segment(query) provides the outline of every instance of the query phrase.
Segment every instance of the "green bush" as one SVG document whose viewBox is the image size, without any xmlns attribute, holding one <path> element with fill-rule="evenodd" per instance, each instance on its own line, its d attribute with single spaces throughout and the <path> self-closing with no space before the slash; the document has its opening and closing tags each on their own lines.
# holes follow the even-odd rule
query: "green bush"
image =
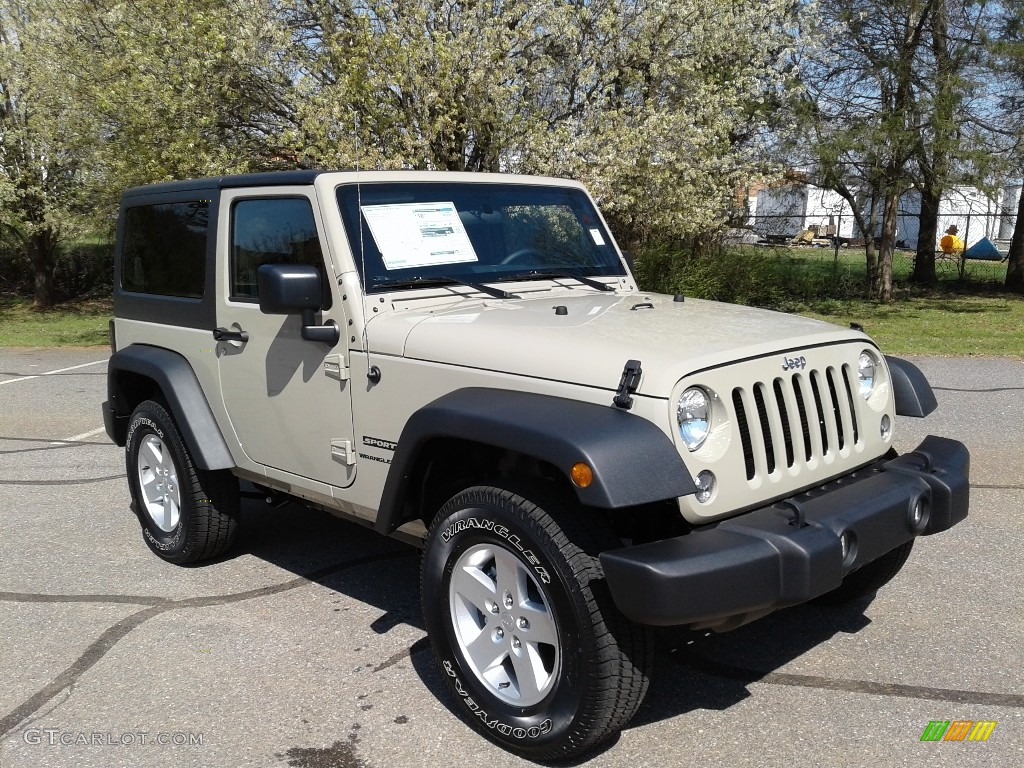
<svg viewBox="0 0 1024 768">
<path fill-rule="evenodd" d="M 112 289 L 113 269 L 113 244 L 105 238 L 85 238 L 59 247 L 54 268 L 54 290 L 56 301 L 62 301 L 81 298 L 97 298 L 109 295 Z M 13 295 L 32 296 L 34 289 L 34 275 L 32 266 L 22 243 L 13 238 L 0 239 L 0 293 Z"/>
<path fill-rule="evenodd" d="M 59 252 L 54 274 L 55 292 L 61 300 L 76 298 L 96 298 L 108 296 L 112 292 L 113 269 L 113 244 L 104 240 L 77 242 Z"/>
<path fill-rule="evenodd" d="M 635 258 L 635 271 L 640 287 L 653 292 L 676 294 L 789 311 L 799 310 L 808 304 L 830 299 L 842 300 L 863 297 L 865 293 L 863 271 L 846 262 L 837 263 L 816 253 L 794 255 L 790 250 L 735 247 L 717 250 L 700 255 L 690 254 L 669 246 L 655 246 L 644 250 Z"/>
</svg>

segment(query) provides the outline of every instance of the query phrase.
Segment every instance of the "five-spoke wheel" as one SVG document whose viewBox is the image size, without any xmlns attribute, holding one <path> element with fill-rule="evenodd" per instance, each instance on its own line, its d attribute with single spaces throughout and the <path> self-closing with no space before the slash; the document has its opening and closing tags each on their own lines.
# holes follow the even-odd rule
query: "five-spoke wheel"
<svg viewBox="0 0 1024 768">
<path fill-rule="evenodd" d="M 216 557 L 229 547 L 236 533 L 239 508 L 238 480 L 227 470 L 210 471 L 197 467 L 171 416 L 162 404 L 149 400 L 138 405 L 129 422 L 126 446 L 127 474 L 134 507 L 142 528 L 144 539 L 152 551 L 169 562 L 184 564 Z"/>
</svg>

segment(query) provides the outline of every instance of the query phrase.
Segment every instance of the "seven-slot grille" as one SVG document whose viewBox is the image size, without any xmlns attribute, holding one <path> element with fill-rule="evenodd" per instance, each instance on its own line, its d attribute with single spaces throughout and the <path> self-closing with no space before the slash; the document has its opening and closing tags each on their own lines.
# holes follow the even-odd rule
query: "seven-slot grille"
<svg viewBox="0 0 1024 768">
<path fill-rule="evenodd" d="M 781 376 L 769 382 L 755 382 L 751 387 L 735 387 L 731 393 L 743 448 L 747 480 L 771 474 L 781 467 L 816 464 L 826 457 L 860 441 L 854 395 L 859 389 L 856 376 L 847 364 L 840 367 L 828 366 L 822 370 L 808 369 Z"/>
</svg>

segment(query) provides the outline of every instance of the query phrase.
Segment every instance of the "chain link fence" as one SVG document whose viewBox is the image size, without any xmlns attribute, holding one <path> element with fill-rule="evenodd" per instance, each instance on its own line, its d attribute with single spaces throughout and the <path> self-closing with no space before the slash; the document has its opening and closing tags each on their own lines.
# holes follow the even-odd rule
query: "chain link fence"
<svg viewBox="0 0 1024 768">
<path fill-rule="evenodd" d="M 788 250 L 792 253 L 832 260 L 836 268 L 863 269 L 865 264 L 865 240 L 848 208 L 836 206 L 809 214 L 796 211 L 755 214 L 749 218 L 745 227 L 730 230 L 723 241 L 727 245 L 743 245 Z M 947 212 L 939 216 L 937 240 L 952 226 L 957 226 L 957 236 L 964 245 L 963 251 L 943 252 L 937 241 L 934 245 L 936 257 L 936 275 L 939 280 L 994 284 L 1003 284 L 1007 271 L 1007 257 L 1016 216 L 1003 211 L 983 211 L 967 209 L 961 212 Z M 897 220 L 896 248 L 893 255 L 894 278 L 898 281 L 907 279 L 913 271 L 920 229 L 920 214 L 902 209 Z"/>
</svg>

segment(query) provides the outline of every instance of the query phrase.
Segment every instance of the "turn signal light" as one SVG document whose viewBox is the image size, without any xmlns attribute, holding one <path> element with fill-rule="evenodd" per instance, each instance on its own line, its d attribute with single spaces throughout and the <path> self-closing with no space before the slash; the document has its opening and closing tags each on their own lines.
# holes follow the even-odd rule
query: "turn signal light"
<svg viewBox="0 0 1024 768">
<path fill-rule="evenodd" d="M 593 473 L 591 468 L 585 463 L 575 463 L 570 470 L 570 477 L 574 485 L 580 488 L 587 488 L 593 483 Z"/>
</svg>

